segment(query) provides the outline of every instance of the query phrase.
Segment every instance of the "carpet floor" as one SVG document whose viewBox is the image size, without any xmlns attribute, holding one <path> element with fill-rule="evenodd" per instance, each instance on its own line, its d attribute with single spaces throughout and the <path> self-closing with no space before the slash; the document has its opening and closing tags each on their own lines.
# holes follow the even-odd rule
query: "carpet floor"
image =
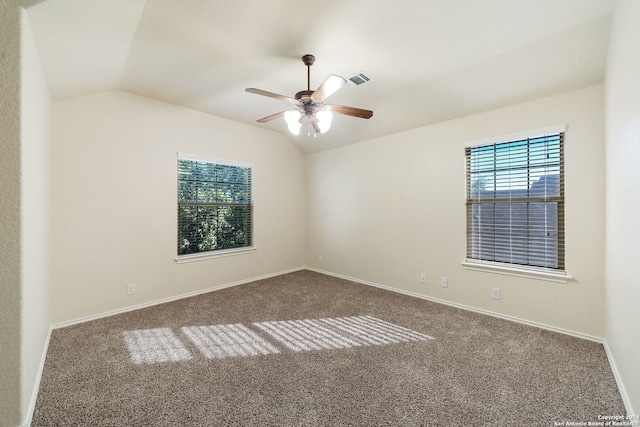
<svg viewBox="0 0 640 427">
<path fill-rule="evenodd" d="M 599 417 L 626 413 L 602 344 L 592 342 L 391 292 L 304 270 L 172 302 L 54 330 L 51 337 L 31 426 L 487 426 L 546 426 L 599 421 Z"/>
</svg>

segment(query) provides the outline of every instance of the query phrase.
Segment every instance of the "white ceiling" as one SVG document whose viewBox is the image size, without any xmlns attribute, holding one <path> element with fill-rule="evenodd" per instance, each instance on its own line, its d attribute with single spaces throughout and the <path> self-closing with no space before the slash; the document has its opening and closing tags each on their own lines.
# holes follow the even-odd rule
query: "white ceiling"
<svg viewBox="0 0 640 427">
<path fill-rule="evenodd" d="M 603 82 L 613 0 L 265 0 L 21 0 L 26 9 L 53 101 L 108 90 L 122 90 L 283 133 L 307 154 L 556 93 Z M 282 119 L 259 125 L 255 120 L 289 108 L 286 102 L 245 92 L 244 88 L 253 87 L 292 97 L 307 86 L 307 73 L 300 56 L 311 52 L 317 60 L 311 69 L 311 87 L 316 88 L 331 73 L 347 78 L 363 70 L 373 79 L 363 86 L 346 86 L 326 102 L 373 110 L 374 116 L 368 120 L 336 115 L 330 131 L 313 139 L 303 132 L 297 138 L 289 134 Z"/>
</svg>

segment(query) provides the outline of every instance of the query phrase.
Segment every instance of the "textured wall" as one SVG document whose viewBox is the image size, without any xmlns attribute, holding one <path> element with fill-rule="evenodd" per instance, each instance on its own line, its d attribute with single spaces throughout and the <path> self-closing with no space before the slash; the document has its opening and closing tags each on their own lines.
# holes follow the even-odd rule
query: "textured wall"
<svg viewBox="0 0 640 427">
<path fill-rule="evenodd" d="M 0 295 L 0 425 L 5 426 L 17 425 L 21 417 L 20 387 L 21 325 L 20 321 L 21 295 L 20 181 L 20 9 L 12 0 L 0 2 L 0 202 Z"/>
</svg>

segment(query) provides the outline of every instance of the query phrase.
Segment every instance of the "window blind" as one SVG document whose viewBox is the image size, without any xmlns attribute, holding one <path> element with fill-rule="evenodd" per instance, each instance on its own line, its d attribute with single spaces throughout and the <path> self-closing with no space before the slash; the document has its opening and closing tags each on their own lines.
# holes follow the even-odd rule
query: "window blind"
<svg viewBox="0 0 640 427">
<path fill-rule="evenodd" d="M 178 158 L 178 255 L 246 247 L 252 245 L 252 168 L 249 167 L 198 160 Z"/>
<path fill-rule="evenodd" d="M 565 247 L 564 242 L 564 162 L 563 146 L 564 132 L 551 135 L 466 148 L 466 172 L 467 180 L 466 199 L 467 221 L 467 258 L 471 260 L 487 261 L 556 270 L 564 270 Z"/>
</svg>

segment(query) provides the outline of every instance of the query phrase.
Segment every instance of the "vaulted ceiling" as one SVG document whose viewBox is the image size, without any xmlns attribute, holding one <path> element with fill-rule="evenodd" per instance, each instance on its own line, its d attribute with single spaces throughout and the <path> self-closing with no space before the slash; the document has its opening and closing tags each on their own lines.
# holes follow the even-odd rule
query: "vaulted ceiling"
<svg viewBox="0 0 640 427">
<path fill-rule="evenodd" d="M 603 82 L 613 0 L 320 0 L 23 0 L 53 101 L 109 90 L 121 90 L 282 133 L 308 154 L 556 93 Z M 298 136 L 290 135 L 282 118 L 265 124 L 256 123 L 257 119 L 291 108 L 286 102 L 245 92 L 245 88 L 254 87 L 290 97 L 307 86 L 307 70 L 300 57 L 311 52 L 317 59 L 311 70 L 311 89 L 317 88 L 330 73 L 348 78 L 363 71 L 372 79 L 362 86 L 348 85 L 330 97 L 326 102 L 374 110 L 371 120 L 336 115 L 330 131 L 315 138 L 304 131 Z"/>
</svg>

